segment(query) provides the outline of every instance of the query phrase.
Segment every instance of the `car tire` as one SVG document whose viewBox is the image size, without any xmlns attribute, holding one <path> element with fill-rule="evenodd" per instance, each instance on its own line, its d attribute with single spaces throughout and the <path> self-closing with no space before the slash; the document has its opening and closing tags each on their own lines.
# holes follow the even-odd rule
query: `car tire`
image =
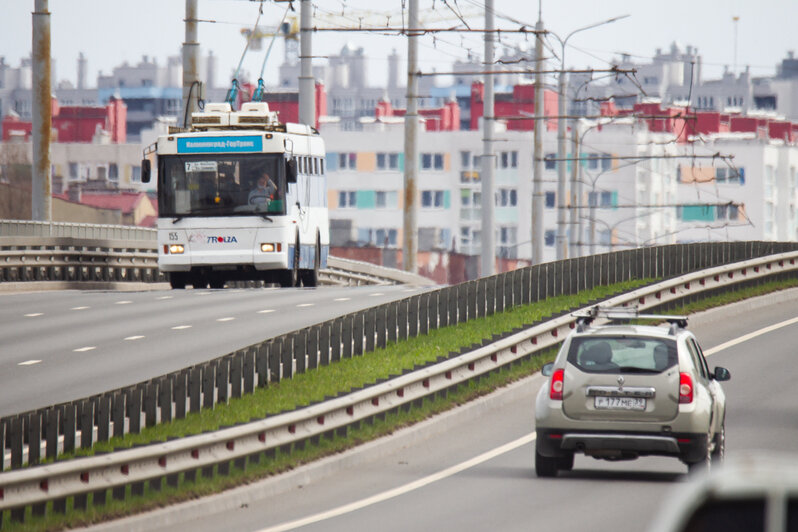
<svg viewBox="0 0 798 532">
<path fill-rule="evenodd" d="M 710 443 L 712 440 L 711 434 L 707 434 L 706 446 L 704 455 L 703 459 L 696 462 L 692 462 L 688 463 L 688 470 L 690 474 L 703 471 L 709 471 L 711 467 L 712 461 L 712 455 L 710 451 Z"/>
<path fill-rule="evenodd" d="M 172 289 L 185 289 L 187 282 L 187 276 L 182 272 L 169 272 L 169 279 L 170 285 Z"/>
<path fill-rule="evenodd" d="M 725 423 L 723 423 L 720 428 L 719 432 L 715 436 L 715 445 L 713 450 L 711 454 L 711 461 L 713 465 L 719 465 L 724 461 L 725 457 Z"/>
<path fill-rule="evenodd" d="M 558 470 L 565 471 L 572 471 L 574 464 L 574 453 L 568 453 L 567 455 L 559 458 Z"/>
<path fill-rule="evenodd" d="M 558 457 L 547 457 L 540 454 L 536 448 L 535 457 L 535 467 L 536 475 L 541 478 L 550 478 L 556 476 L 559 468 L 559 465 L 562 459 Z"/>
</svg>

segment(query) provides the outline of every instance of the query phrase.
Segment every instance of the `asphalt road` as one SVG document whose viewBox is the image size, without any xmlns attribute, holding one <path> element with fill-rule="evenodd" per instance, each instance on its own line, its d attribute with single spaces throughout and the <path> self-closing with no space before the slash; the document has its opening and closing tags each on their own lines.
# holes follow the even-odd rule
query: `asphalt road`
<svg viewBox="0 0 798 532">
<path fill-rule="evenodd" d="M 225 530 L 390 531 L 426 530 L 445 531 L 496 530 L 513 531 L 543 530 L 609 532 L 646 530 L 665 497 L 687 479 L 686 467 L 675 459 L 651 457 L 629 462 L 611 463 L 577 456 L 574 471 L 552 479 L 537 479 L 533 469 L 534 395 L 544 380 L 537 374 L 493 396 L 393 436 L 394 444 L 382 444 L 389 450 L 363 453 L 364 459 L 357 459 L 358 450 L 330 460 L 345 460 L 351 454 L 345 466 L 329 468 L 336 473 L 321 477 L 300 468 L 282 481 L 273 479 L 236 491 L 115 523 L 116 530 L 189 530 L 193 532 Z M 798 291 L 783 301 L 756 309 L 723 309 L 691 325 L 709 356 L 710 367 L 720 365 L 729 368 L 733 380 L 723 384 L 727 394 L 727 457 L 749 452 L 798 451 L 798 385 L 798 366 L 794 362 L 798 323 L 769 330 L 762 329 L 798 316 Z M 762 334 L 739 341 L 743 336 L 757 331 Z"/>
<path fill-rule="evenodd" d="M 163 290 L 132 292 L 102 291 L 68 291 L 0 294 L 0 417 L 89 396 L 139 382 L 218 357 L 277 335 L 321 322 L 333 317 L 408 296 L 420 289 L 403 286 L 373 286 L 369 287 L 321 287 L 313 289 L 283 289 Z"/>
</svg>

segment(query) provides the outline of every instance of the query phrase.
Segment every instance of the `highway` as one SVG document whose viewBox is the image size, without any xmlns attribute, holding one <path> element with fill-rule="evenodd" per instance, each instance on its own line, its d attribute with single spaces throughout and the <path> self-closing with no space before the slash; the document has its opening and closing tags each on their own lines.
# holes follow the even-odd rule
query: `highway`
<svg viewBox="0 0 798 532">
<path fill-rule="evenodd" d="M 651 457 L 629 462 L 610 463 L 577 456 L 574 471 L 552 479 L 537 479 L 533 471 L 534 397 L 543 380 L 538 374 L 484 399 L 344 455 L 232 492 L 123 520 L 98 529 L 115 530 L 291 530 L 300 526 L 302 531 L 419 530 L 453 531 L 484 530 L 547 530 L 608 532 L 645 530 L 668 493 L 686 480 L 686 467 L 675 459 Z M 708 354 L 710 366 L 722 365 L 731 371 L 732 380 L 724 384 L 728 399 L 727 430 L 727 457 L 753 452 L 795 451 L 798 434 L 794 405 L 798 403 L 798 367 L 794 362 L 794 340 L 798 335 L 798 292 L 759 299 L 764 306 L 750 311 L 748 301 L 695 319 L 692 327 Z"/>
<path fill-rule="evenodd" d="M 351 312 L 418 293 L 420 289 L 404 286 L 365 286 L 361 287 L 321 287 L 313 289 L 286 289 L 266 288 L 211 290 L 146 290 L 135 292 L 101 291 L 65 291 L 0 294 L 0 415 L 8 415 L 82 398 L 139 382 L 218 357 L 272 337 Z"/>
</svg>

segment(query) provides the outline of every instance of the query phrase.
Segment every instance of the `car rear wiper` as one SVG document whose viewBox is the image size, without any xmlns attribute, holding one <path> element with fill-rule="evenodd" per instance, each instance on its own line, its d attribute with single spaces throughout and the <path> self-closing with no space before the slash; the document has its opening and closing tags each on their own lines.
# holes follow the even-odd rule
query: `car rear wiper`
<svg viewBox="0 0 798 532">
<path fill-rule="evenodd" d="M 259 214 L 261 218 L 265 220 L 266 221 L 273 222 L 273 219 L 268 216 L 269 215 L 264 214 L 260 213 L 262 214 Z"/>
<path fill-rule="evenodd" d="M 633 366 L 622 366 L 618 368 L 618 372 L 631 373 L 645 373 L 656 374 L 661 373 L 662 370 L 655 369 L 651 368 L 645 368 Z"/>
</svg>

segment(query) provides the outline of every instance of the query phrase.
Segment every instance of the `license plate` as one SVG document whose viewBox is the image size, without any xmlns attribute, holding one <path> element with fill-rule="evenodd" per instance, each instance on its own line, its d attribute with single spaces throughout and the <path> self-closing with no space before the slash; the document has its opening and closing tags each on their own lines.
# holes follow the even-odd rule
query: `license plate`
<svg viewBox="0 0 798 532">
<path fill-rule="evenodd" d="M 594 405 L 596 409 L 627 410 L 633 410 L 642 411 L 646 409 L 646 398 L 622 397 L 616 397 L 596 396 L 595 399 Z"/>
</svg>

